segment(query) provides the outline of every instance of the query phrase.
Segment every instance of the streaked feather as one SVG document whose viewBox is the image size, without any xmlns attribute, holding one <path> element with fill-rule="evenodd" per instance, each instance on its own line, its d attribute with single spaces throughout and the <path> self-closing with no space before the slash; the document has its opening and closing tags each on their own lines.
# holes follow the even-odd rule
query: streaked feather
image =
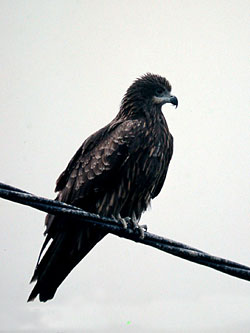
<svg viewBox="0 0 250 333">
<path fill-rule="evenodd" d="M 131 85 L 124 96 L 118 115 L 107 125 L 92 135 L 83 143 L 69 163 L 67 167 L 57 180 L 56 189 L 59 193 L 56 199 L 77 206 L 87 211 L 106 216 L 113 216 L 131 217 L 135 215 L 138 220 L 150 203 L 151 199 L 158 195 L 164 183 L 173 150 L 173 140 L 159 104 L 150 104 L 150 97 L 159 85 L 171 92 L 171 86 L 165 78 L 152 74 L 146 74 Z M 81 260 L 106 234 L 99 229 L 59 216 L 48 215 L 46 219 L 46 245 L 51 238 L 52 242 L 47 251 L 39 261 L 32 279 L 37 281 L 28 300 L 33 300 L 38 294 L 41 301 L 46 301 L 54 297 L 56 290 L 69 273 Z"/>
</svg>

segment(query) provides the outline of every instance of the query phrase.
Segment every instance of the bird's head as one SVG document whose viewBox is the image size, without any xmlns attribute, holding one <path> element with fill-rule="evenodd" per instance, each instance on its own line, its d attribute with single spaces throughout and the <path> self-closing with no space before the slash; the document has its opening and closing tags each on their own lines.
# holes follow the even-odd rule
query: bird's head
<svg viewBox="0 0 250 333">
<path fill-rule="evenodd" d="M 176 97 L 171 94 L 171 86 L 169 82 L 165 78 L 154 74 L 148 73 L 135 80 L 131 86 L 128 89 L 122 101 L 121 108 L 126 109 L 129 113 L 131 108 L 135 112 L 140 109 L 146 106 L 150 107 L 155 106 L 159 108 L 166 103 L 170 103 L 178 107 L 178 101 Z"/>
</svg>

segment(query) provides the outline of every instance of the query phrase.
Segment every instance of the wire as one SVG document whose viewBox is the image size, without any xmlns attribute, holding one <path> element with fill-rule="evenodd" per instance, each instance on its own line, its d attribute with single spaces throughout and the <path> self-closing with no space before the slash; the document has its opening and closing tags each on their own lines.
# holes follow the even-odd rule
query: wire
<svg viewBox="0 0 250 333">
<path fill-rule="evenodd" d="M 112 218 L 102 217 L 96 214 L 90 213 L 83 210 L 78 207 L 72 206 L 59 201 L 58 201 L 36 196 L 30 193 L 6 184 L 0 183 L 0 196 L 4 199 L 32 207 L 39 210 L 52 214 L 68 215 L 78 220 L 95 226 L 123 238 L 129 239 L 139 243 L 154 247 L 160 250 L 189 261 L 212 268 L 219 271 L 245 280 L 250 281 L 250 267 L 225 259 L 211 255 L 198 249 L 189 246 L 185 244 L 156 235 L 145 231 L 144 238 L 141 238 L 141 234 L 138 229 L 134 229 L 129 223 L 127 228 L 125 229 L 122 223 Z"/>
</svg>

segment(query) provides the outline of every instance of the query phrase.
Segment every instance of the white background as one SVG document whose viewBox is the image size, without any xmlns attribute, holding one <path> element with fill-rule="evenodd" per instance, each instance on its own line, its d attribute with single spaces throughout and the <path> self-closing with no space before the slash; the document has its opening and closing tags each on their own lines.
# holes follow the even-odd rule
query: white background
<svg viewBox="0 0 250 333">
<path fill-rule="evenodd" d="M 166 77 L 172 84 L 173 92 L 180 100 L 177 111 L 169 105 L 162 107 L 174 138 L 174 154 L 162 193 L 152 202 L 152 209 L 143 215 L 141 222 L 147 224 L 150 231 L 194 246 L 213 254 L 249 265 L 250 243 L 249 199 L 250 195 L 249 176 L 250 157 L 249 138 L 249 8 L 249 1 L 186 0 L 74 1 L 6 1 L 0 1 L 1 69 L 0 83 L 1 181 L 42 196 L 54 198 L 53 190 L 56 179 L 85 138 L 114 118 L 119 109 L 121 98 L 134 79 L 147 72 L 159 74 Z M 43 223 L 45 214 L 24 206 L 0 200 L 0 326 L 2 331 L 111 332 L 250 332 L 250 283 L 177 258 L 151 248 L 109 235 L 84 259 L 62 284 L 53 300 L 44 304 L 39 302 L 25 303 L 32 287 L 29 283 L 43 239 Z"/>
</svg>

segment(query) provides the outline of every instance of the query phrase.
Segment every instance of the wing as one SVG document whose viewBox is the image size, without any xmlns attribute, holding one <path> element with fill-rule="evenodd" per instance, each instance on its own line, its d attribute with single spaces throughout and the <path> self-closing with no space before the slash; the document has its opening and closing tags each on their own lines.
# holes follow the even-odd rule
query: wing
<svg viewBox="0 0 250 333">
<path fill-rule="evenodd" d="M 70 161 L 66 168 L 62 173 L 57 180 L 56 185 L 55 192 L 62 190 L 66 185 L 68 180 L 78 161 L 80 157 L 87 154 L 93 149 L 113 130 L 120 125 L 120 122 L 111 122 L 111 123 L 102 128 L 87 138 L 77 151 Z"/>
<path fill-rule="evenodd" d="M 88 198 L 82 208 L 86 207 L 87 211 L 91 211 L 91 202 L 95 201 L 98 196 L 112 187 L 119 178 L 119 171 L 121 167 L 125 162 L 129 155 L 129 147 L 136 136 L 140 125 L 138 120 L 128 120 L 128 121 L 111 124 L 98 131 L 87 139 L 79 149 L 69 163 L 65 171 L 62 173 L 57 182 L 56 191 L 60 191 L 58 199 L 67 203 L 76 204 Z"/>
<path fill-rule="evenodd" d="M 117 183 L 120 168 L 127 161 L 129 154 L 129 148 L 140 126 L 138 121 L 131 120 L 110 125 L 92 135 L 84 142 L 68 165 L 66 169 L 59 178 L 56 189 L 60 191 L 57 199 L 77 205 L 88 211 L 96 212 L 96 203 L 107 201 L 113 215 L 113 202 L 117 207 L 117 202 L 114 198 L 116 193 L 112 191 Z M 80 226 L 72 221 L 67 221 L 61 216 L 48 214 L 45 223 L 47 227 L 45 233 L 47 236 L 40 252 L 37 265 L 32 280 L 37 282 L 29 297 L 29 301 L 34 299 L 40 293 L 40 300 L 45 301 L 53 297 L 58 287 L 74 267 L 107 233 L 89 226 Z M 41 259 L 42 254 L 51 238 L 53 240 L 47 251 Z M 111 197 L 107 197 L 107 192 L 111 192 Z M 123 190 L 118 195 L 123 196 Z"/>
</svg>

